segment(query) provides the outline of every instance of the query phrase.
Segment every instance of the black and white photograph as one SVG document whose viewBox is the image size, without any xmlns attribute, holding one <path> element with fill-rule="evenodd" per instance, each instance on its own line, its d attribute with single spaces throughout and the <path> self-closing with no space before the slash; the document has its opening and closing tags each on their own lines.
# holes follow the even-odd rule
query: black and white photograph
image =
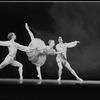
<svg viewBox="0 0 100 100">
<path fill-rule="evenodd" d="M 16 99 L 35 99 L 39 100 L 41 99 L 45 100 L 50 99 L 74 99 L 72 100 L 81 99 L 100 99 L 99 90 L 100 92 L 100 25 L 100 1 L 7 1 L 5 2 L 0 2 L 0 90 L 1 88 L 0 95 L 0 99 L 11 99 L 9 100 Z"/>
</svg>

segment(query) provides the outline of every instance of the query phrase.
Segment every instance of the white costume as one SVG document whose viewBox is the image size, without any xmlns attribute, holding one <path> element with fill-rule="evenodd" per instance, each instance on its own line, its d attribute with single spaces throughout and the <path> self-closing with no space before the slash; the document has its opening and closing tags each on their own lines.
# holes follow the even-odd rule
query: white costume
<svg viewBox="0 0 100 100">
<path fill-rule="evenodd" d="M 70 71 L 71 71 L 71 72 L 78 80 L 82 81 L 82 79 L 78 77 L 74 70 L 70 67 L 70 65 L 67 60 L 67 55 L 66 57 L 67 53 L 66 55 L 67 51 L 67 48 L 75 47 L 76 46 L 78 42 L 76 40 L 75 42 L 67 43 L 63 43 L 63 42 L 56 45 L 56 48 L 57 52 L 63 52 L 58 54 L 57 55 L 56 59 L 59 69 L 58 73 L 59 75 L 58 81 L 59 80 L 60 81 L 61 80 L 62 70 L 63 67 L 62 64 Z"/>
<path fill-rule="evenodd" d="M 52 54 L 50 55 L 54 55 L 56 51 L 52 48 L 50 46 L 46 46 L 44 42 L 43 40 L 42 42 L 42 40 L 38 38 L 34 38 L 34 35 L 33 34 L 29 29 L 27 25 L 26 23 L 26 28 L 31 38 L 31 43 L 30 41 L 29 47 L 32 48 L 32 51 L 26 52 L 27 55 L 29 60 L 33 63 L 32 64 L 36 65 L 36 68 L 38 73 L 37 77 L 38 76 L 41 81 L 42 79 L 40 67 L 45 63 L 47 56 L 47 55 Z"/>
<path fill-rule="evenodd" d="M 65 60 L 67 60 L 67 55 L 66 57 L 67 53 L 67 48 L 69 48 L 73 47 L 77 45 L 77 41 L 69 43 L 58 44 L 57 43 L 56 48 L 58 52 L 63 52 L 58 54 L 56 60 L 58 61 L 56 62 L 61 62 Z"/>
<path fill-rule="evenodd" d="M 18 49 L 25 52 L 29 51 L 30 48 L 25 46 L 23 46 L 19 44 L 12 40 L 8 41 L 0 41 L 0 46 L 7 46 L 9 51 L 9 53 L 4 60 L 0 65 L 0 69 L 1 69 L 6 66 L 6 65 L 11 64 L 12 66 L 19 67 L 19 70 L 20 80 L 24 79 L 23 78 L 23 74 L 22 76 L 23 70 L 23 65 L 19 62 L 15 60 L 16 54 Z"/>
</svg>

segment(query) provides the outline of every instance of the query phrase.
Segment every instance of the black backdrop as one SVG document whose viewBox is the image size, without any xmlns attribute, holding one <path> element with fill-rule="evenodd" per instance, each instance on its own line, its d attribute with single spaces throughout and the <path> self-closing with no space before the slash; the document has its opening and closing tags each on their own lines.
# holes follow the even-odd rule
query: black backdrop
<svg viewBox="0 0 100 100">
<path fill-rule="evenodd" d="M 29 25 L 30 29 L 34 34 L 34 36 L 42 39 L 47 44 L 48 40 L 50 39 L 54 39 L 57 45 L 58 41 L 57 43 L 58 36 L 62 36 L 64 40 L 64 42 L 69 42 L 77 40 L 81 42 L 81 43 L 76 46 L 76 47 L 68 49 L 68 55 L 67 53 L 69 64 L 70 62 L 71 66 L 76 72 L 79 76 L 85 80 L 100 80 L 100 32 L 99 24 L 100 20 L 100 3 L 98 2 L 73 2 L 60 3 L 54 2 L 49 3 L 51 2 L 46 3 L 40 2 L 26 2 L 28 3 L 22 2 L 0 2 L 0 41 L 4 41 L 8 40 L 7 36 L 9 32 L 15 32 L 15 33 L 17 37 L 16 42 L 17 42 L 24 45 L 28 45 L 30 41 L 30 38 L 25 28 L 26 21 Z M 67 99 L 65 98 L 72 99 L 95 99 L 93 98 L 99 99 L 99 86 L 90 85 L 86 86 L 82 85 L 74 85 L 76 86 L 70 85 L 59 86 L 45 85 L 24 85 L 26 84 L 19 85 L 15 85 L 12 83 L 14 85 L 8 85 L 0 84 L 1 93 L 0 94 L 0 98 L 14 99 L 13 98 L 17 99 L 21 98 L 28 99 L 33 99 L 31 98 L 38 99 L 36 98 L 43 99 Z M 20 51 L 18 51 L 16 59 L 24 65 L 24 70 L 23 74 L 24 78 L 32 79 L 36 79 L 37 73 L 34 65 L 29 62 L 25 53 Z M 46 63 L 42 66 L 42 74 L 44 79 L 57 79 L 57 75 L 58 67 L 56 63 L 55 58 L 57 56 L 48 56 Z M 18 69 L 9 65 L 4 68 L 5 69 L 0 70 L 0 78 L 19 78 L 18 71 Z M 75 78 L 64 66 L 63 72 L 62 79 L 75 79 Z M 4 60 L 5 56 L 9 53 L 6 47 L 0 47 L 0 63 Z"/>
<path fill-rule="evenodd" d="M 9 32 L 15 32 L 15 33 L 17 37 L 16 42 L 17 42 L 23 45 L 28 45 L 30 41 L 30 38 L 26 29 L 25 28 L 26 21 L 29 25 L 31 31 L 33 32 L 34 36 L 40 38 L 47 44 L 48 40 L 50 39 L 54 39 L 57 45 L 57 40 L 58 36 L 62 36 L 64 40 L 64 42 L 69 42 L 77 40 L 80 41 L 80 44 L 73 48 L 68 49 L 68 55 L 67 53 L 69 63 L 70 63 L 72 68 L 76 71 L 78 75 L 84 79 L 88 79 L 99 80 L 100 78 L 100 44 L 100 36 L 99 34 L 100 30 L 99 26 L 100 18 L 99 10 L 100 12 L 100 3 L 98 2 L 53 2 L 22 2 L 0 2 L 0 39 L 1 41 L 5 41 L 7 40 L 7 36 Z M 58 68 L 55 60 L 55 56 L 48 56 L 46 63 L 42 66 L 42 70 L 43 78 L 52 78 L 56 79 L 57 78 L 57 74 Z M 24 66 L 24 78 L 36 78 L 37 73 L 35 69 L 35 66 L 31 64 L 32 63 L 28 61 L 26 54 L 24 52 L 18 51 L 17 56 L 17 60 L 21 62 Z M 7 67 L 6 67 L 2 70 L 0 70 L 0 77 L 18 77 L 17 70 L 17 68 L 14 68 L 8 65 Z M 7 54 L 8 54 L 7 48 L 5 47 L 0 47 L 0 62 L 2 62 Z M 64 68 L 62 78 L 65 79 L 74 79 L 74 78 L 66 68 Z"/>
</svg>

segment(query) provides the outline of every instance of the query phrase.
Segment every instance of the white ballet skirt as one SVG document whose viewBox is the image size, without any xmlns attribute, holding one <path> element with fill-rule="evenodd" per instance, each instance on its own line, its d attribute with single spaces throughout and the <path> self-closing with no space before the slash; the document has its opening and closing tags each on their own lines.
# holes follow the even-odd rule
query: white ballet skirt
<svg viewBox="0 0 100 100">
<path fill-rule="evenodd" d="M 42 39 L 35 38 L 34 41 L 32 41 L 29 45 L 32 49 L 33 50 L 26 53 L 28 57 L 28 60 L 32 62 L 32 64 L 34 64 L 38 66 L 42 66 L 45 62 L 47 57 L 47 55 L 55 55 L 55 50 L 51 48 L 51 49 L 44 49 L 45 48 L 46 48 L 46 46 L 44 42 L 45 41 L 40 40 Z M 43 51 L 41 53 L 41 49 L 43 48 Z"/>
<path fill-rule="evenodd" d="M 38 50 L 46 46 L 44 42 L 45 41 L 40 40 L 42 39 L 35 38 L 34 41 L 33 41 L 29 44 L 30 48 L 31 46 L 33 50 L 26 53 L 28 57 L 28 60 L 32 62 L 32 64 L 38 65 L 42 66 L 45 62 L 47 57 L 46 56 L 44 53 L 40 53 L 40 50 Z M 38 48 L 38 49 L 37 50 L 37 48 Z"/>
</svg>

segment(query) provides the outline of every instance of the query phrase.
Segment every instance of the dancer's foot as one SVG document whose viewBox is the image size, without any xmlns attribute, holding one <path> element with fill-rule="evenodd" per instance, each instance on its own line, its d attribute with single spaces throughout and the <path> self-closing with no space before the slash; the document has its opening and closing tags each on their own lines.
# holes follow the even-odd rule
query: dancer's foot
<svg viewBox="0 0 100 100">
<path fill-rule="evenodd" d="M 23 82 L 23 78 L 20 78 L 20 84 L 24 83 Z"/>
<path fill-rule="evenodd" d="M 0 69 L 4 68 L 2 67 L 4 66 L 0 66 Z"/>
<path fill-rule="evenodd" d="M 57 81 L 61 81 L 61 78 L 58 78 Z"/>
<path fill-rule="evenodd" d="M 36 83 L 39 84 L 43 83 L 42 82 L 42 80 L 40 80 Z"/>
<path fill-rule="evenodd" d="M 38 75 L 36 76 L 40 79 L 39 80 L 37 83 L 37 84 L 41 84 L 42 79 L 40 75 Z"/>
<path fill-rule="evenodd" d="M 60 85 L 61 83 L 61 78 L 58 78 L 57 80 Z"/>
<path fill-rule="evenodd" d="M 41 80 L 42 80 L 42 77 L 39 75 L 36 76 Z"/>
<path fill-rule="evenodd" d="M 82 82 L 84 81 L 80 78 L 77 78 L 78 81 Z"/>
</svg>

